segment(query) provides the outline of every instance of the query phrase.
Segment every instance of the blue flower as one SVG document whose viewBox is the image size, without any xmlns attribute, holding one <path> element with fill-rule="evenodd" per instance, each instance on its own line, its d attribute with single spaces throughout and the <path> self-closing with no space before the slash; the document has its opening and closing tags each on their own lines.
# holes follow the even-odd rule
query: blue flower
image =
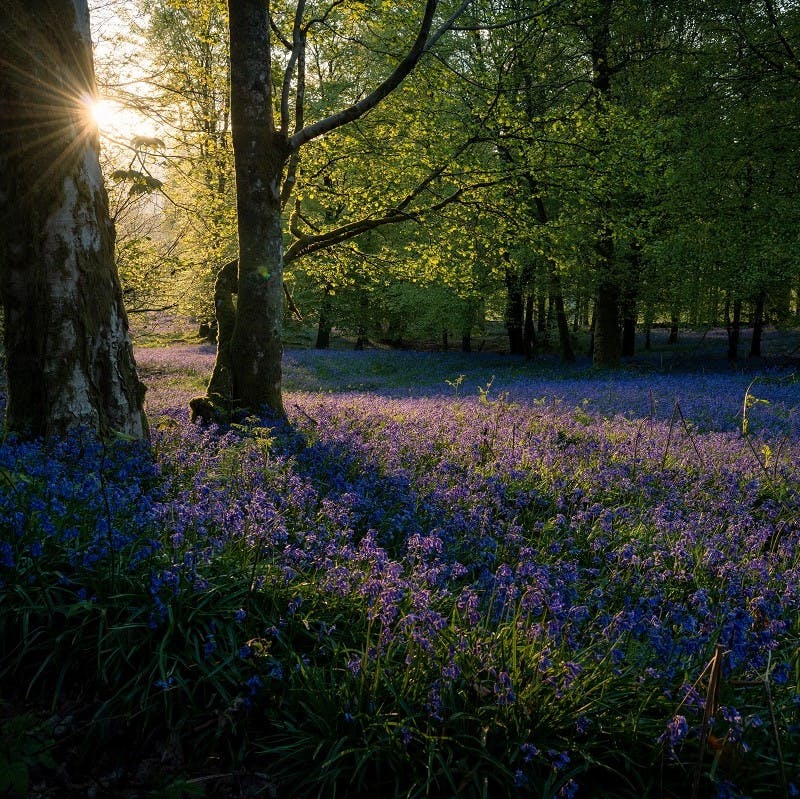
<svg viewBox="0 0 800 799">
<path fill-rule="evenodd" d="M 570 778 L 559 790 L 558 795 L 562 799 L 572 799 L 577 795 L 579 788 L 579 784 L 574 780 Z"/>
<path fill-rule="evenodd" d="M 785 662 L 776 666 L 772 671 L 771 676 L 774 683 L 778 685 L 786 685 L 789 679 L 792 671 L 791 664 Z"/>
<path fill-rule="evenodd" d="M 570 757 L 568 752 L 564 751 L 560 751 L 553 749 L 548 749 L 547 754 L 550 759 L 552 767 L 557 771 L 564 769 L 570 763 Z"/>
<path fill-rule="evenodd" d="M 540 750 L 532 743 L 525 743 L 520 746 L 520 750 L 523 755 L 523 759 L 526 764 L 532 761 L 534 757 L 538 756 L 540 754 Z"/>
</svg>

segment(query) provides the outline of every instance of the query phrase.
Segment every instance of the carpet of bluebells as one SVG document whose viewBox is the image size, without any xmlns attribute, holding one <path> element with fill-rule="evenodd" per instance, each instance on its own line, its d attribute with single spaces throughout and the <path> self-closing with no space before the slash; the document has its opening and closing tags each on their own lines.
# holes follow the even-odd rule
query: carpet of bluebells
<svg viewBox="0 0 800 799">
<path fill-rule="evenodd" d="M 151 447 L 123 441 L 102 445 L 82 435 L 46 445 L 7 438 L 0 445 L 0 686 L 0 702 L 15 699 L 14 690 L 59 712 L 81 701 L 88 706 L 81 733 L 167 748 L 186 788 L 213 794 L 213 771 L 240 769 L 267 776 L 269 790 L 280 796 L 736 797 L 800 795 L 800 385 L 794 374 L 550 373 L 498 356 L 292 351 L 285 356 L 287 424 L 247 416 L 223 428 L 190 424 L 186 407 L 209 373 L 214 353 L 204 347 L 187 346 L 136 353 L 148 390 Z M 6 759 L 34 779 L 47 760 L 19 753 Z M 58 735 L 45 725 L 27 731 L 58 746 Z"/>
</svg>

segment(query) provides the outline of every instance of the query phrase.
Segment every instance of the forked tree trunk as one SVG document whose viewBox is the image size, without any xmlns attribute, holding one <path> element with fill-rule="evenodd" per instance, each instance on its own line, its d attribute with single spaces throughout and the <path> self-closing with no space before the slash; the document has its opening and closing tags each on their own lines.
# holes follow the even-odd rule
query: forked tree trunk
<svg viewBox="0 0 800 799">
<path fill-rule="evenodd" d="M 105 437 L 118 433 L 138 439 L 148 436 L 143 407 L 144 387 L 138 380 L 114 256 L 114 232 L 100 168 L 98 135 L 86 105 L 96 96 L 87 0 L 12 0 L 4 5 L 0 42 L 5 63 L 0 71 L 0 289 L 4 310 L 8 389 L 7 420 L 9 427 L 30 436 L 61 435 L 73 428 L 86 427 Z"/>
<path fill-rule="evenodd" d="M 361 118 L 399 86 L 431 45 L 449 29 L 469 2 L 464 0 L 445 24 L 432 33 L 432 26 L 439 2 L 427 0 L 420 28 L 405 56 L 387 78 L 353 104 L 303 127 L 303 108 L 305 45 L 308 23 L 304 23 L 304 3 L 296 3 L 291 46 L 282 81 L 277 79 L 271 52 L 271 4 L 262 0 L 228 0 L 231 96 L 230 112 L 236 181 L 239 244 L 238 297 L 235 320 L 228 350 L 231 378 L 230 407 L 257 411 L 267 410 L 276 416 L 285 417 L 281 387 L 282 378 L 283 254 L 282 207 L 291 194 L 298 151 L 305 143 Z M 202 415 L 195 405 L 215 413 L 210 395 L 192 402 L 193 413 Z M 273 98 L 273 86 L 281 85 L 280 98 Z M 277 38 L 284 44 L 284 39 L 275 27 Z M 292 94 L 297 103 L 291 114 Z M 290 132 L 294 116 L 294 132 Z"/>
</svg>

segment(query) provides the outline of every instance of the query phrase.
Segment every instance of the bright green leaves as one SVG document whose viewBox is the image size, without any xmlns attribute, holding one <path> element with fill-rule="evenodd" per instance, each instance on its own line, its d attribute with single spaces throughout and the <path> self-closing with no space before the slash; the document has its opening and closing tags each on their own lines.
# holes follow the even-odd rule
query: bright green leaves
<svg viewBox="0 0 800 799">
<path fill-rule="evenodd" d="M 117 169 L 112 172 L 110 177 L 113 181 L 129 183 L 128 195 L 132 196 L 142 194 L 148 194 L 157 191 L 163 187 L 163 182 L 151 175 L 138 170 L 130 169 Z"/>
</svg>

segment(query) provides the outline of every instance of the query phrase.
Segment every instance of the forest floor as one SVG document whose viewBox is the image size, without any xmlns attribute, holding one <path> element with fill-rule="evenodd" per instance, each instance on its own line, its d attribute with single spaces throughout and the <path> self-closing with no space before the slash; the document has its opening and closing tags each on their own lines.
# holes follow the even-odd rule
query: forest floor
<svg viewBox="0 0 800 799">
<path fill-rule="evenodd" d="M 318 414 L 320 430 L 329 404 L 344 427 L 333 438 L 346 435 L 345 422 L 357 407 L 353 420 L 374 412 L 370 405 L 388 404 L 384 419 L 373 429 L 390 429 L 402 418 L 410 424 L 416 412 L 402 402 L 402 398 L 468 398 L 481 401 L 470 408 L 486 414 L 487 426 L 467 425 L 463 434 L 479 435 L 504 414 L 523 413 L 504 400 L 527 399 L 526 408 L 554 415 L 539 435 L 553 437 L 548 451 L 583 462 L 594 451 L 578 444 L 591 435 L 604 445 L 612 425 L 621 425 L 612 447 L 629 437 L 637 418 L 665 422 L 659 438 L 653 432 L 653 470 L 663 469 L 672 440 L 672 417 L 680 395 L 681 412 L 708 441 L 699 443 L 705 459 L 734 445 L 718 445 L 715 435 L 742 427 L 742 402 L 754 380 L 764 382 L 754 392 L 763 404 L 753 410 L 754 428 L 759 425 L 759 413 L 768 414 L 777 434 L 797 441 L 800 401 L 796 375 L 800 345 L 800 331 L 765 330 L 762 358 L 746 358 L 750 332 L 743 334 L 740 361 L 733 367 L 728 363 L 726 331 L 682 332 L 676 345 L 667 344 L 667 330 L 654 330 L 651 349 L 624 361 L 619 371 L 596 373 L 587 354 L 580 355 L 574 365 L 560 365 L 557 355 L 547 351 L 531 361 L 503 354 L 502 329 L 496 329 L 478 353 L 397 350 L 381 346 L 356 352 L 347 338 L 336 338 L 331 352 L 288 346 L 284 356 L 284 385 L 289 413 L 302 426 Z M 260 771 L 181 774 L 182 753 L 171 749 L 168 741 L 155 737 L 149 750 L 128 751 L 123 740 L 112 740 L 84 774 L 70 762 L 80 747 L 81 731 L 100 708 L 89 696 L 83 704 L 63 705 L 49 715 L 33 704 L 0 703 L 0 743 L 8 742 L 19 724 L 18 742 L 26 742 L 41 728 L 47 728 L 53 748 L 53 761 L 39 763 L 37 751 L 15 750 L 16 764 L 30 769 L 31 787 L 27 795 L 35 799 L 52 799 L 85 797 L 172 798 L 195 795 L 237 797 L 270 795 L 272 784 Z M 185 329 L 137 335 L 136 356 L 142 378 L 148 386 L 147 409 L 160 440 L 181 435 L 187 400 L 204 391 L 216 350 Z M 684 444 L 688 464 L 695 455 L 694 439 L 690 435 Z M 601 474 L 594 463 L 587 469 L 575 468 L 571 474 Z M 201 458 L 202 447 L 191 451 L 188 463 Z M 365 447 L 373 428 L 366 424 Z M 640 502 L 642 514 L 650 513 L 646 502 Z M 507 443 L 491 440 L 498 450 Z M 511 437 L 510 448 L 521 445 Z M 392 502 L 405 501 L 399 493 Z M 584 490 L 595 490 L 589 481 Z"/>
</svg>

